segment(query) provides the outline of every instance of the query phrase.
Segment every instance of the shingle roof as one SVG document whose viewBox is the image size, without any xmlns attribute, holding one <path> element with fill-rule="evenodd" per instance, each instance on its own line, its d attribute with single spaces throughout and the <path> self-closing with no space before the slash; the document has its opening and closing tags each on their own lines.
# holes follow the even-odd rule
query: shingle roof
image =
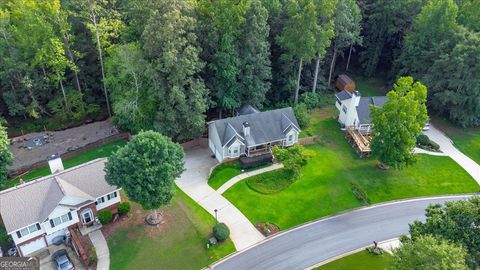
<svg viewBox="0 0 480 270">
<path fill-rule="evenodd" d="M 256 113 L 261 112 L 252 106 L 248 104 L 243 104 L 237 111 L 239 115 L 244 115 Z"/>
<path fill-rule="evenodd" d="M 96 159 L 96 160 L 71 168 L 53 175 L 34 180 L 0 192 L 0 213 L 5 226 L 9 233 L 17 230 L 31 224 L 38 222 L 44 222 L 65 196 L 81 198 L 87 201 L 105 195 L 118 189 L 117 187 L 109 185 L 104 179 L 105 173 L 103 169 L 106 159 Z"/>
<path fill-rule="evenodd" d="M 215 126 L 223 146 L 226 145 L 235 134 L 248 146 L 261 144 L 280 140 L 285 138 L 284 130 L 292 125 L 298 130 L 300 129 L 292 108 L 289 107 L 270 111 L 260 112 L 222 119 L 214 121 Z M 245 137 L 243 133 L 243 122 L 248 122 L 250 126 L 250 136 Z"/>
<path fill-rule="evenodd" d="M 372 97 L 361 97 L 361 98 L 357 107 L 356 108 L 357 113 L 360 124 L 368 124 L 371 122 L 370 111 L 370 105 L 373 105 L 378 107 L 382 107 L 387 100 L 389 98 L 385 96 L 374 96 Z"/>
<path fill-rule="evenodd" d="M 344 100 L 349 99 L 353 96 L 348 92 L 349 91 L 343 90 L 342 91 L 336 94 L 336 96 L 339 100 L 343 101 Z"/>
</svg>

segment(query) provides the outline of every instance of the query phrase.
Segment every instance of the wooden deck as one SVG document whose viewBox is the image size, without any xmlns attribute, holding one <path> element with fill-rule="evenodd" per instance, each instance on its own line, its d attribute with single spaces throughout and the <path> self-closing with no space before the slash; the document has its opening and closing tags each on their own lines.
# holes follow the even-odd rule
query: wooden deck
<svg viewBox="0 0 480 270">
<path fill-rule="evenodd" d="M 346 138 L 355 150 L 360 157 L 367 157 L 371 155 L 370 142 L 371 138 L 369 130 L 366 132 L 363 130 L 356 129 L 356 128 L 352 126 L 348 126 L 346 132 Z"/>
</svg>

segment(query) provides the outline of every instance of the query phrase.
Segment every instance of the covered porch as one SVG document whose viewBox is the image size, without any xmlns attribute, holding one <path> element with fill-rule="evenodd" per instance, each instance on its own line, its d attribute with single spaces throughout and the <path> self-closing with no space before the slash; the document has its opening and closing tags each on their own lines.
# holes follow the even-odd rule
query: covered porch
<svg viewBox="0 0 480 270">
<path fill-rule="evenodd" d="M 282 146 L 282 141 L 275 141 L 277 142 L 272 142 L 265 144 L 247 147 L 246 150 L 246 156 L 249 157 L 254 157 L 263 155 L 268 154 L 272 154 L 271 148 L 276 145 Z"/>
</svg>

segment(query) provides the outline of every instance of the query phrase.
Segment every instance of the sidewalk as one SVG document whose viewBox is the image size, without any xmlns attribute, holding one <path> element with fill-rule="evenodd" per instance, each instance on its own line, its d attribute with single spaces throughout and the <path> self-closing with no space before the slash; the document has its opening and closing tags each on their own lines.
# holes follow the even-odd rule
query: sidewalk
<svg viewBox="0 0 480 270">
<path fill-rule="evenodd" d="M 217 212 L 218 221 L 226 224 L 230 230 L 230 237 L 237 250 L 241 250 L 253 245 L 261 241 L 265 238 L 241 212 L 218 192 L 209 186 L 207 182 L 210 168 L 218 162 L 212 158 L 208 148 L 195 147 L 186 151 L 185 164 L 186 171 L 176 181 L 177 186 L 184 192 L 213 216 L 215 216 L 215 208 Z"/>
<path fill-rule="evenodd" d="M 231 187 L 240 181 L 251 176 L 257 175 L 266 172 L 278 169 L 283 168 L 283 164 L 279 164 L 275 163 L 267 167 L 253 171 L 247 172 L 236 176 L 232 178 L 225 183 L 219 188 L 217 190 L 218 193 L 222 194 Z"/>
<path fill-rule="evenodd" d="M 106 240 L 101 231 L 102 230 L 97 230 L 88 234 L 88 235 L 94 246 L 96 251 L 97 257 L 97 269 L 100 270 L 109 270 L 110 261 L 109 254 L 109 249 Z"/>
</svg>

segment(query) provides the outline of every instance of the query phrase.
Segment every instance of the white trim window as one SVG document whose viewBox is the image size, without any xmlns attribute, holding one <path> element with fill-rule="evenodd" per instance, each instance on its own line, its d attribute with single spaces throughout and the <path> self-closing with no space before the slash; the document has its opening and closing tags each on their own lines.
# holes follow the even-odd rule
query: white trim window
<svg viewBox="0 0 480 270">
<path fill-rule="evenodd" d="M 105 202 L 105 198 L 103 197 L 101 197 L 97 199 L 95 203 L 97 205 L 101 204 Z"/>
<path fill-rule="evenodd" d="M 114 191 L 114 192 L 107 195 L 107 200 L 110 200 L 117 197 L 118 196 L 116 191 Z"/>
<path fill-rule="evenodd" d="M 69 221 L 72 220 L 72 216 L 70 212 L 68 212 L 68 213 L 56 218 L 50 219 L 50 224 L 52 228 L 61 224 Z"/>
<path fill-rule="evenodd" d="M 17 231 L 16 233 L 18 238 L 20 238 L 29 234 L 36 232 L 40 230 L 40 226 L 37 222 L 36 224 L 31 225 L 22 229 Z"/>
</svg>

